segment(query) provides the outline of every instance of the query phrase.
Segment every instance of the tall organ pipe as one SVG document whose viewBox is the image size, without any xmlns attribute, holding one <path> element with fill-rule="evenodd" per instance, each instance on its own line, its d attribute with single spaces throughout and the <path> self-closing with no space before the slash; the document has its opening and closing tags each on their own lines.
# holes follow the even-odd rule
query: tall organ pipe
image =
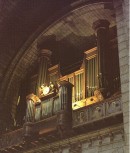
<svg viewBox="0 0 130 153">
<path fill-rule="evenodd" d="M 109 63 L 110 59 L 108 59 L 109 45 L 108 34 L 109 36 L 109 27 L 110 23 L 106 20 L 104 19 L 100 19 L 96 21 L 93 24 L 93 28 L 96 32 L 97 38 L 97 46 L 98 52 L 97 56 L 98 62 L 98 72 L 99 86 L 99 90 L 100 88 L 105 95 L 105 92 L 108 87 L 106 82 L 109 82 L 110 84 L 109 75 L 110 75 L 108 71 L 109 65 Z"/>
<path fill-rule="evenodd" d="M 37 88 L 37 93 L 36 93 L 39 97 L 39 88 L 40 88 L 42 84 L 47 85 L 48 85 L 48 67 L 50 62 L 50 58 L 52 53 L 51 51 L 46 49 L 42 49 L 41 51 L 40 49 L 39 60 L 39 69 L 38 73 Z"/>
</svg>

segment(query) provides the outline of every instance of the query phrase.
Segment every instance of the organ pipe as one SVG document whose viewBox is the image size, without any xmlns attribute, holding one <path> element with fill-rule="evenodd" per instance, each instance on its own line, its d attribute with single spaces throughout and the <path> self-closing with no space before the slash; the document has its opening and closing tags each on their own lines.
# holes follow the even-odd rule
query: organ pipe
<svg viewBox="0 0 130 153">
<path fill-rule="evenodd" d="M 96 69 L 97 66 L 96 57 L 94 57 L 92 58 L 87 60 L 87 88 L 88 86 L 87 91 L 87 97 L 93 96 L 94 94 L 94 90 L 96 89 L 97 83 L 96 79 L 97 67 Z"/>
<path fill-rule="evenodd" d="M 50 62 L 50 58 L 52 53 L 51 51 L 46 49 L 42 49 L 41 51 L 40 49 L 39 64 L 39 70 L 38 74 L 37 87 L 37 95 L 40 96 L 39 93 L 39 89 L 41 86 L 41 85 L 45 84 L 43 85 L 48 85 L 49 81 L 48 83 L 48 67 Z"/>
<path fill-rule="evenodd" d="M 104 19 L 100 19 L 96 21 L 93 24 L 93 28 L 96 32 L 97 38 L 97 46 L 98 52 L 97 56 L 98 70 L 99 88 L 103 90 L 107 88 L 107 86 L 106 82 L 110 82 L 109 78 L 108 80 L 110 74 L 108 74 L 109 60 L 107 56 L 108 56 L 109 48 L 108 50 L 109 46 L 109 39 L 108 41 L 109 27 L 110 23 L 106 20 Z"/>
</svg>

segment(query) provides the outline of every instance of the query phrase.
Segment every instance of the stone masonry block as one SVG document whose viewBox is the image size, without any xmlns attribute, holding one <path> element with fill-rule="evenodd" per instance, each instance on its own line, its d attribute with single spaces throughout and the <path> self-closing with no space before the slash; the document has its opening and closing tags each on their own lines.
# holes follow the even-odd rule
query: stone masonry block
<svg viewBox="0 0 130 153">
<path fill-rule="evenodd" d="M 129 153 L 129 149 L 130 151 L 129 146 L 125 146 L 124 149 L 124 153 Z"/>
<path fill-rule="evenodd" d="M 125 134 L 125 146 L 129 145 L 129 135 L 130 137 L 129 128 L 129 123 L 124 123 L 124 130 L 126 131 Z"/>
<path fill-rule="evenodd" d="M 125 49 L 120 50 L 119 55 L 119 57 L 120 59 L 128 55 L 128 49 L 125 48 Z"/>
<path fill-rule="evenodd" d="M 129 121 L 129 115 L 123 117 L 124 124 L 128 123 Z"/>
<path fill-rule="evenodd" d="M 110 144 L 111 140 L 111 139 L 108 135 L 106 138 L 105 136 L 102 142 L 102 144 Z"/>
<path fill-rule="evenodd" d="M 129 116 L 130 112 L 128 110 L 127 108 L 127 110 L 123 110 L 123 116 Z"/>
<path fill-rule="evenodd" d="M 69 153 L 69 148 L 64 148 L 66 149 L 63 149 L 62 153 Z"/>
<path fill-rule="evenodd" d="M 125 153 L 124 150 L 124 148 L 118 148 L 117 151 L 118 149 L 118 153 Z"/>
<path fill-rule="evenodd" d="M 118 37 L 121 35 L 126 34 L 125 31 L 125 27 L 122 27 L 117 29 L 117 33 Z"/>
<path fill-rule="evenodd" d="M 102 151 L 104 151 L 111 150 L 113 146 L 112 144 L 108 144 L 106 145 L 102 145 L 101 149 L 102 147 Z"/>
<path fill-rule="evenodd" d="M 123 103 L 127 102 L 129 99 L 129 91 L 127 92 L 122 94 L 122 99 L 121 97 L 122 103 Z"/>
<path fill-rule="evenodd" d="M 128 73 L 129 73 L 129 65 L 127 64 L 125 65 L 120 66 L 120 75 L 122 75 Z"/>
<path fill-rule="evenodd" d="M 100 153 L 118 153 L 115 149 L 109 149 L 111 150 L 107 150 Z"/>
<path fill-rule="evenodd" d="M 120 14 L 116 16 L 116 22 L 118 23 L 123 21 L 124 19 L 124 18 L 123 14 Z"/>
<path fill-rule="evenodd" d="M 87 142 L 85 143 L 83 143 L 82 146 L 83 149 L 88 149 L 89 147 L 89 143 Z"/>
<path fill-rule="evenodd" d="M 129 84 L 127 83 L 125 83 L 121 85 L 121 89 L 122 93 L 126 93 L 125 92 L 129 91 Z"/>
<path fill-rule="evenodd" d="M 118 142 L 113 143 L 113 148 L 120 148 L 118 147 L 123 148 L 124 144 L 124 141 L 120 141 L 118 140 L 122 139 L 122 135 L 120 133 L 118 136 L 117 134 L 116 140 L 117 138 Z"/>
<path fill-rule="evenodd" d="M 129 60 L 128 62 L 129 57 L 127 56 L 124 57 L 119 59 L 121 60 L 118 62 L 120 62 L 120 66 L 126 65 L 129 64 Z"/>
<path fill-rule="evenodd" d="M 127 83 L 129 83 L 129 74 L 127 73 L 123 75 L 121 75 L 121 82 L 122 84 Z"/>
<path fill-rule="evenodd" d="M 124 33 L 118 36 L 118 44 L 120 44 L 122 42 L 126 41 L 126 33 Z"/>
<path fill-rule="evenodd" d="M 91 148 L 87 150 L 87 153 L 97 153 L 98 151 L 98 147 L 93 147 L 95 148 Z"/>
</svg>

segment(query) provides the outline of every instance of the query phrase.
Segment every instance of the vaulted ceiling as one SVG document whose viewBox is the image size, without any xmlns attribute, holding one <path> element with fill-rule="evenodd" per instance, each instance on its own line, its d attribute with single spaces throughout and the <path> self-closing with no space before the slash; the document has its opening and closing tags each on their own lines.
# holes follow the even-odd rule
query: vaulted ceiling
<svg viewBox="0 0 130 153">
<path fill-rule="evenodd" d="M 104 4 L 101 0 L 58 0 L 37 0 L 39 1 L 31 0 L 16 0 L 12 1 L 8 0 L 0 0 L 0 11 L 1 14 L 0 19 L 0 81 L 0 98 L 1 102 L 9 102 L 8 98 L 12 98 L 11 103 L 16 100 L 17 96 L 17 92 L 21 82 L 25 77 L 33 68 L 37 63 L 38 54 L 37 49 L 37 42 L 41 39 L 47 36 L 53 35 L 55 38 L 55 43 L 50 47 L 53 52 L 52 64 L 56 64 L 60 60 L 61 65 L 66 66 L 72 62 L 76 62 L 77 60 L 81 60 L 84 51 L 92 47 L 96 46 L 96 38 L 92 26 L 93 22 L 99 19 L 107 19 L 110 23 L 110 27 L 114 27 L 116 25 L 115 20 L 115 16 L 113 8 L 111 3 L 107 3 L 113 0 L 104 0 L 105 2 Z"/>
</svg>

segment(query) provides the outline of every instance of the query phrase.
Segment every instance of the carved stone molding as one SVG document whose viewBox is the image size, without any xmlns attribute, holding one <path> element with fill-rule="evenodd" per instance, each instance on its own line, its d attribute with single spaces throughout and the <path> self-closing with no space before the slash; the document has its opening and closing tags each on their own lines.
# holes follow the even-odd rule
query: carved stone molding
<svg viewBox="0 0 130 153">
<path fill-rule="evenodd" d="M 124 141 L 123 138 L 124 133 L 123 126 L 124 125 L 120 125 L 113 127 L 109 128 L 111 127 L 102 130 L 91 133 L 81 135 L 74 137 L 68 138 L 70 139 L 65 139 L 61 141 L 49 144 L 49 145 L 42 146 L 37 149 L 34 150 L 36 151 L 40 150 L 46 153 L 47 149 L 49 153 L 50 150 L 54 151 L 54 150 L 60 153 L 61 150 L 64 150 L 64 148 L 68 148 L 70 152 L 71 153 L 75 152 L 76 153 L 80 153 L 82 149 L 82 144 L 85 143 L 86 143 L 87 148 L 90 148 L 94 146 L 94 145 L 99 146 L 103 144 L 103 143 L 107 143 L 108 144 L 112 142 L 113 141 L 117 141 L 116 138 L 117 137 Z M 28 153 L 34 153 L 31 149 Z M 97 142 L 95 145 L 96 140 Z M 51 153 L 53 153 L 52 151 Z"/>
</svg>

